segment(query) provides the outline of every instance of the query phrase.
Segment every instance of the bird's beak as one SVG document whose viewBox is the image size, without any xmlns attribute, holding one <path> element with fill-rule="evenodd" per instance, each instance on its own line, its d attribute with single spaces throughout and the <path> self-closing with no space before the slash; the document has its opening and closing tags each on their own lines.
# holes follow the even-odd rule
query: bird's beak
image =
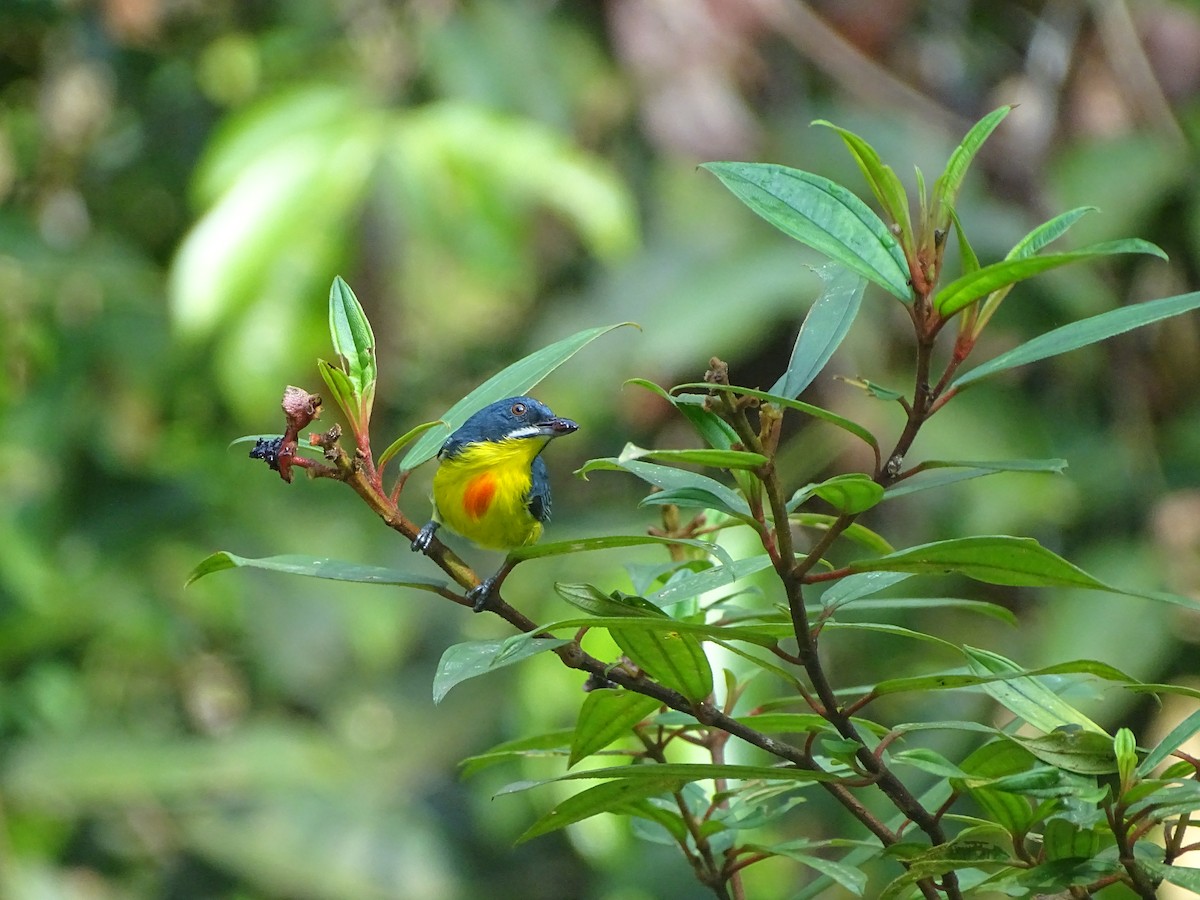
<svg viewBox="0 0 1200 900">
<path fill-rule="evenodd" d="M 577 423 L 569 419 L 556 417 L 547 421 L 543 422 L 538 425 L 539 433 L 549 438 L 554 438 L 563 436 L 577 431 L 579 427 Z"/>
</svg>

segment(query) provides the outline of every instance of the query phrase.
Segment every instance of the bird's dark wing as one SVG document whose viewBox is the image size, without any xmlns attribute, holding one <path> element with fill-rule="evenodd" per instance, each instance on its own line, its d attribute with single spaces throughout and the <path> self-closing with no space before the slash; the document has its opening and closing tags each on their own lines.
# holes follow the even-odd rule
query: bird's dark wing
<svg viewBox="0 0 1200 900">
<path fill-rule="evenodd" d="M 548 471 L 545 463 L 539 455 L 533 461 L 531 469 L 531 487 L 528 495 L 527 506 L 530 513 L 534 518 L 543 523 L 549 522 L 551 515 L 551 496 Z"/>
</svg>

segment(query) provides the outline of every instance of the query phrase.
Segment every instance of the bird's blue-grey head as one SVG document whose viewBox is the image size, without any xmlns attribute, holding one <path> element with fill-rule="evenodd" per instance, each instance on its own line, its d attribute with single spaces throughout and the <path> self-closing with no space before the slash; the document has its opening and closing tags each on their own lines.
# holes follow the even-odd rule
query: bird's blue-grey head
<svg viewBox="0 0 1200 900">
<path fill-rule="evenodd" d="M 530 397 L 520 396 L 497 401 L 472 414 L 447 440 L 438 454 L 443 457 L 452 456 L 468 445 L 483 441 L 495 442 L 533 438 L 545 441 L 574 432 L 579 428 L 577 422 L 557 416 L 544 404 Z"/>
</svg>

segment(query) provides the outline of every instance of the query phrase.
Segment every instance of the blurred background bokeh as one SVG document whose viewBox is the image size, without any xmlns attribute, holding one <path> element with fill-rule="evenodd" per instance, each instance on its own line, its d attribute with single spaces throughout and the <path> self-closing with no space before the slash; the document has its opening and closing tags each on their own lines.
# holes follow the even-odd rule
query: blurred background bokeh
<svg viewBox="0 0 1200 900">
<path fill-rule="evenodd" d="M 542 385 L 538 395 L 584 427 L 549 453 L 556 493 L 554 535 L 629 533 L 652 523 L 637 484 L 610 472 L 573 480 L 570 470 L 625 444 L 685 446 L 691 439 L 662 402 L 624 380 L 694 381 L 714 354 L 729 361 L 735 382 L 767 386 L 779 373 L 816 285 L 813 255 L 751 215 L 696 165 L 714 159 L 772 160 L 863 186 L 837 136 L 807 123 L 823 116 L 867 136 L 910 184 L 913 163 L 933 177 L 969 123 L 1001 103 L 1020 104 L 983 151 L 958 208 L 981 259 L 996 259 L 1033 224 L 1077 204 L 1099 206 L 1069 238 L 1071 243 L 1138 235 L 1161 244 L 1172 262 L 1130 257 L 1041 277 L 1013 292 L 976 351 L 981 359 L 1074 318 L 1195 287 L 1200 245 L 1200 4 L 1183 0 L 810 0 L 1 0 L 0 17 L 0 506 L 0 896 L 6 900 L 492 898 L 651 900 L 704 896 L 680 857 L 606 818 L 513 848 L 552 791 L 491 798 L 505 782 L 561 771 L 562 762 L 459 780 L 456 761 L 504 739 L 571 725 L 580 681 L 545 658 L 460 686 L 436 709 L 429 688 L 441 649 L 458 640 L 504 636 L 502 624 L 423 594 L 239 571 L 182 586 L 191 567 L 216 548 L 251 556 L 297 552 L 426 571 L 352 494 L 330 481 L 284 484 L 231 439 L 281 429 L 278 399 L 286 383 L 321 390 L 314 359 L 329 356 L 325 297 L 334 274 L 345 276 L 367 308 L 381 347 L 375 446 L 436 415 L 485 377 L 534 348 L 586 327 L 635 320 L 589 347 Z M 1067 476 L 998 476 L 888 504 L 869 523 L 899 546 L 969 532 L 1030 534 L 1103 578 L 1137 587 L 1191 593 L 1200 585 L 1200 324 L 1194 315 L 1030 368 L 971 392 L 935 418 L 915 449 L 922 458 L 1067 457 Z M 974 588 L 1019 613 L 1021 628 L 948 616 L 909 623 L 1003 652 L 1030 666 L 1090 656 L 1152 681 L 1200 682 L 1200 620 L 1122 596 Z M 897 303 L 872 287 L 855 328 L 828 371 L 904 388 L 910 379 L 906 320 Z M 557 578 L 619 587 L 620 554 L 518 569 L 510 590 L 533 615 L 564 616 L 569 610 L 538 586 Z M 833 672 L 848 684 L 951 664 L 905 645 L 827 641 Z M 836 433 L 806 427 L 791 435 L 785 454 L 795 484 L 865 463 Z M 895 438 L 899 412 L 825 376 L 805 396 Z M 817 797 L 772 826 L 775 837 L 828 835 L 844 823 Z M 1093 698 L 1101 721 L 1161 729 L 1155 708 L 1113 691 Z M 749 869 L 753 897 L 786 897 L 810 876 L 782 861 Z M 417 473 L 404 507 L 422 521 L 429 473 Z M 949 710 L 897 702 L 880 713 L 908 720 Z M 989 715 L 981 700 L 956 699 L 958 716 Z"/>
</svg>

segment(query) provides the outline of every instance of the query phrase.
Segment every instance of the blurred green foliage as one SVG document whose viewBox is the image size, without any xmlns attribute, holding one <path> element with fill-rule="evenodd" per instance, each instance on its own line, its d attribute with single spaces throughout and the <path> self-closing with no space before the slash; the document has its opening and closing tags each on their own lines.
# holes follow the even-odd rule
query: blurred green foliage
<svg viewBox="0 0 1200 900">
<path fill-rule="evenodd" d="M 0 11 L 0 426 L 8 437 L 0 513 L 0 896 L 86 898 L 586 897 L 625 900 L 695 896 L 696 886 L 669 849 L 636 842 L 619 822 L 600 820 L 512 849 L 541 799 L 490 796 L 513 775 L 490 770 L 464 786 L 454 762 L 503 738 L 570 723 L 580 696 L 543 658 L 458 689 L 435 712 L 428 687 L 441 648 L 458 640 L 496 638 L 496 624 L 409 592 L 312 583 L 259 573 L 182 585 L 193 563 L 220 545 L 254 555 L 300 551 L 384 564 L 407 550 L 344 492 L 324 482 L 283 485 L 228 441 L 278 428 L 278 397 L 287 382 L 318 389 L 313 359 L 327 354 L 325 291 L 334 273 L 345 273 L 369 308 L 381 349 L 375 420 L 388 442 L 530 349 L 586 327 L 631 319 L 643 326 L 589 349 L 544 385 L 541 397 L 585 427 L 553 460 L 557 537 L 627 529 L 636 487 L 603 472 L 586 484 L 567 477 L 577 463 L 622 447 L 685 445 L 664 404 L 621 383 L 634 375 L 668 383 L 696 378 L 714 353 L 730 361 L 740 384 L 766 383 L 782 370 L 800 316 L 819 289 L 810 254 L 746 214 L 697 164 L 719 158 L 768 159 L 860 183 L 835 134 L 806 125 L 821 116 L 871 136 L 886 159 L 941 160 L 969 120 L 1001 102 L 1020 102 L 964 190 L 958 209 L 982 258 L 996 258 L 1035 222 L 1079 204 L 1103 209 L 1077 225 L 1072 246 L 1135 234 L 1166 248 L 1171 265 L 1133 260 L 1048 275 L 1016 291 L 988 331 L 981 358 L 1073 318 L 1194 286 L 1200 245 L 1197 163 L 1200 20 L 1191 2 L 816 3 L 516 2 L 217 2 L 10 0 Z M 918 446 L 925 457 L 1067 457 L 1068 475 L 982 479 L 883 510 L 879 529 L 923 538 L 1000 531 L 1032 534 L 1103 579 L 1187 593 L 1199 588 L 1200 334 L 1195 316 L 1021 371 L 940 415 Z M 1023 627 L 944 620 L 1029 666 L 1087 654 L 1152 681 L 1195 679 L 1196 623 L 1127 598 L 996 589 L 991 597 L 1019 612 Z M 894 305 L 872 297 L 831 367 L 849 376 L 898 365 Z M 845 470 L 843 455 L 863 452 L 822 431 L 797 435 L 783 451 L 796 484 Z M 859 634 L 833 644 L 831 667 L 920 669 L 924 660 Z M 871 426 L 895 426 L 887 406 L 823 378 L 811 394 Z M 788 896 L 799 870 L 748 870 L 752 897 Z M 988 716 L 984 697 L 946 698 L 925 717 Z M 609 563 L 580 558 L 563 581 L 597 579 Z M 1096 720 L 1158 713 L 1118 708 L 1108 694 L 1095 703 Z"/>
</svg>

